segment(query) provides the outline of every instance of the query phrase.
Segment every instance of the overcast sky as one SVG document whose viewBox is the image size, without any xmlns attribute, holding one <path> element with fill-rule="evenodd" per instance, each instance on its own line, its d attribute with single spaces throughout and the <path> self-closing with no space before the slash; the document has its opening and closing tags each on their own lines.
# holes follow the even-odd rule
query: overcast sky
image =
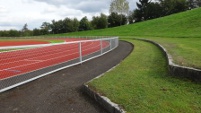
<svg viewBox="0 0 201 113">
<path fill-rule="evenodd" d="M 107 15 L 109 14 L 109 8 L 111 0 L 0 0 L 0 30 L 4 30 L 15 29 L 20 30 L 27 22 L 29 30 L 30 29 L 37 28 L 39 28 L 43 22 L 51 22 L 51 20 L 58 20 L 63 19 L 67 17 L 72 18 L 76 18 L 80 20 L 82 17 L 87 16 L 89 20 L 90 18 L 91 20 L 92 16 L 96 16 L 100 14 L 101 13 L 103 13 Z M 137 0 L 126 0 L 128 1 L 130 6 L 130 10 L 132 10 L 136 8 L 136 1 L 139 1 Z"/>
</svg>

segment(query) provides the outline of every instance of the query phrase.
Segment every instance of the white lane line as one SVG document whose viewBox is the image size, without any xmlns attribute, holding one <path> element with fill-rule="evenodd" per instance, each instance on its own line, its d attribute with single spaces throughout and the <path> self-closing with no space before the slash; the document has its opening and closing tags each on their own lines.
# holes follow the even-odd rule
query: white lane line
<svg viewBox="0 0 201 113">
<path fill-rule="evenodd" d="M 60 51 L 56 53 L 48 54 L 49 53 L 52 51 L 48 51 L 45 55 L 39 57 L 43 57 L 44 57 L 58 54 L 70 51 L 75 50 L 75 48 L 71 48 L 73 49 L 67 49 L 64 51 Z M 3 65 L 10 64 L 22 61 L 24 61 L 24 59 L 16 61 L 5 63 L 1 63 L 0 66 Z M 37 59 L 38 57 L 39 56 L 34 56 L 36 57 L 32 57 L 32 59 L 36 58 Z M 38 61 L 42 61 L 43 60 L 36 60 Z"/>
<path fill-rule="evenodd" d="M 21 71 L 20 70 L 16 70 L 8 68 L 9 69 L 3 69 L 6 71 L 15 72 L 16 73 L 20 73 Z"/>
<path fill-rule="evenodd" d="M 67 57 L 71 55 L 79 53 L 80 52 L 76 52 L 66 55 L 56 57 L 44 60 L 38 61 L 39 62 L 29 63 L 24 65 L 16 66 L 9 68 L 8 68 L 1 70 L 0 71 L 4 71 L 8 69 L 12 69 L 16 68 L 23 67 L 30 65 L 36 64 L 42 62 L 49 61 L 54 59 L 58 59 L 63 57 Z M 85 48 L 87 49 L 83 49 L 82 51 L 90 50 L 91 48 Z M 94 46 L 92 48 L 96 48 L 98 45 Z M 93 52 L 92 51 L 92 53 L 93 53 Z M 78 57 L 79 57 L 79 56 L 78 55 Z"/>
<path fill-rule="evenodd" d="M 29 59 L 25 59 L 22 61 L 26 61 L 37 62 L 43 62 L 45 60 L 37 60 Z"/>
<path fill-rule="evenodd" d="M 61 56 L 48 59 L 44 60 L 35 60 L 36 62 L 23 65 L 11 67 L 12 68 L 8 68 L 1 70 L 0 71 L 4 71 L 8 69 L 10 69 L 22 67 L 30 65 L 35 64 L 46 61 L 55 59 L 69 56 L 80 52 L 76 52 L 66 55 Z M 91 43 L 85 46 L 83 46 L 87 49 L 83 49 L 82 51 L 86 51 L 97 47 L 99 46 L 99 44 L 90 48 L 86 48 L 90 45 L 91 45 L 95 42 L 91 42 Z M 68 49 L 67 51 L 69 51 Z M 60 51 L 59 53 L 61 53 Z M 73 50 L 73 49 L 72 48 L 72 50 Z M 97 49 L 97 51 L 98 51 L 98 50 Z M 92 51 L 92 53 L 93 53 L 93 52 Z M 57 54 L 58 54 L 58 53 L 57 52 Z M 90 52 L 90 54 L 91 54 L 91 53 Z M 48 55 L 47 54 L 47 56 L 48 56 Z M 33 61 L 34 61 L 34 60 L 33 59 Z"/>
<path fill-rule="evenodd" d="M 67 45 L 57 45 L 53 46 L 50 46 L 54 48 L 50 49 L 49 48 L 49 47 L 40 48 L 36 48 L 33 50 L 28 50 L 22 51 L 24 52 L 17 55 L 27 55 L 24 57 L 28 58 L 34 54 L 35 55 L 43 55 L 44 53 L 48 54 L 46 53 L 51 53 L 55 51 L 56 52 L 60 50 L 62 50 L 60 49 L 64 47 Z M 0 59 L 0 61 L 3 61 L 11 59 L 14 57 L 15 59 L 16 55 L 10 55 L 13 57 L 10 58 L 6 56 L 7 57 L 2 59 L 4 60 Z M 75 45 L 72 44 L 71 46 L 73 47 Z M 29 54 L 30 53 L 32 54 Z"/>
<path fill-rule="evenodd" d="M 90 43 L 84 46 L 86 48 L 88 49 L 84 49 L 81 51 L 84 51 L 95 48 L 98 46 L 99 46 L 99 44 L 90 48 L 88 48 L 86 47 L 92 46 L 90 45 L 94 45 L 92 44 L 96 42 L 88 42 Z M 23 61 L 34 61 L 36 64 L 37 62 L 40 63 L 38 62 L 48 61 L 46 60 L 36 60 L 26 59 L 22 59 L 24 60 L 14 61 L 16 62 Z M 45 55 L 42 57 L 46 57 L 52 55 L 56 55 L 54 54 L 48 54 L 50 55 Z M 14 62 L 10 62 L 8 63 L 0 64 L 1 65 L 9 64 L 14 63 Z M 56 53 L 57 54 L 63 53 L 65 51 Z M 69 51 L 70 51 L 74 49 L 73 47 L 71 50 L 66 50 Z M 20 67 L 23 66 L 22 64 Z M 0 71 L 4 71 L 2 70 L 0 70 Z M 54 57 L 57 58 L 59 57 Z M 30 63 L 33 64 L 34 64 L 34 63 Z M 66 56 L 65 54 L 64 56 Z M 35 58 L 37 58 L 36 56 Z M 77 52 L 76 51 L 76 53 L 77 53 Z M 92 53 L 93 53 L 93 52 L 92 51 Z M 51 59 L 52 59 L 52 58 L 51 57 Z M 54 59 L 54 58 L 53 57 L 53 59 Z M 49 60 L 50 60 L 50 59 L 49 58 Z M 18 67 L 18 66 L 17 65 L 17 67 Z M 12 68 L 13 68 L 13 67 L 12 66 Z M 15 68 L 15 67 L 14 66 L 14 68 Z"/>
<path fill-rule="evenodd" d="M 13 68 L 23 67 L 34 64 L 39 63 L 41 62 L 35 62 L 33 63 L 29 63 L 22 65 L 12 67 L 0 70 L 1 71 L 14 70 L 16 70 Z"/>
<path fill-rule="evenodd" d="M 54 47 L 54 49 L 50 49 L 52 50 L 48 49 L 48 48 L 49 47 L 41 48 L 37 48 L 38 50 L 37 52 L 35 48 L 34 52 L 32 51 L 28 51 L 25 53 L 20 54 L 20 55 L 25 54 L 26 56 L 26 58 L 32 56 L 31 54 L 36 53 L 34 55 L 40 55 L 40 56 L 45 54 L 52 55 L 54 54 L 54 52 L 60 53 L 65 51 L 61 51 L 63 47 L 66 48 L 70 48 L 65 46 L 67 45 L 57 45 L 55 46 Z M 71 44 L 70 49 L 66 50 L 68 51 L 73 50 L 75 49 L 77 44 L 80 44 L 78 43 L 76 44 Z M 0 60 L 1 61 L 10 60 L 8 59 L 13 59 L 13 57 L 11 58 L 7 57 L 9 58 L 5 58 L 2 60 Z M 88 42 L 88 45 L 86 46 L 89 46 L 94 42 Z M 10 64 L 8 63 L 3 63 L 1 64 L 0 65 Z M 20 61 L 19 59 L 18 61 L 14 61 L 16 62 Z M 46 52 L 47 49 L 49 50 L 47 51 Z M 83 43 L 84 44 L 87 42 Z M 31 53 L 30 55 L 28 54 Z M 67 46 L 69 46 L 68 44 Z M 50 46 L 52 47 L 53 47 L 53 46 Z M 16 57 L 15 55 L 14 57 Z M 39 56 L 35 56 L 37 57 Z M 35 58 L 34 56 L 33 58 Z M 49 53 L 51 54 L 48 54 Z"/>
</svg>

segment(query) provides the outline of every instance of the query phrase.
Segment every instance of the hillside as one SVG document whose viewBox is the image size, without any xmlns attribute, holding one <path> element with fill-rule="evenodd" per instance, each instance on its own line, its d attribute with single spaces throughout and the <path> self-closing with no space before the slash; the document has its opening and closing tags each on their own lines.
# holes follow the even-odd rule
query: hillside
<svg viewBox="0 0 201 113">
<path fill-rule="evenodd" d="M 118 66 L 113 70 L 107 73 L 102 77 L 96 80 L 88 85 L 93 88 L 101 94 L 102 94 L 121 106 L 129 113 L 138 112 L 169 112 L 176 113 L 181 112 L 196 113 L 200 111 L 200 102 L 201 104 L 200 96 L 200 84 L 196 84 L 188 80 L 183 79 L 179 79 L 169 76 L 168 69 L 165 58 L 161 51 L 155 46 L 149 43 L 137 40 L 131 39 L 137 37 L 143 38 L 147 38 L 155 41 L 163 45 L 172 56 L 175 63 L 182 65 L 196 68 L 201 69 L 201 22 L 201 8 L 192 10 L 164 17 L 130 25 L 127 25 L 119 27 L 81 32 L 77 32 L 61 35 L 68 36 L 120 36 L 121 39 L 131 42 L 135 45 L 134 51 Z"/>
<path fill-rule="evenodd" d="M 198 9 L 195 9 L 179 13 L 164 17 L 143 22 L 137 23 L 130 25 L 126 25 L 118 27 L 99 30 L 94 30 L 81 32 L 77 32 L 65 34 L 58 34 L 60 37 L 61 35 L 68 36 L 120 36 L 120 38 L 131 38 L 136 37 L 147 38 L 151 40 L 153 40 L 163 45 L 173 57 L 174 62 L 180 65 L 192 67 L 196 68 L 201 69 L 201 61 L 200 57 L 201 53 L 200 54 L 201 46 L 201 8 L 196 8 Z"/>
<path fill-rule="evenodd" d="M 174 62 L 180 65 L 182 65 L 201 69 L 201 22 L 201 8 L 192 10 L 172 15 L 135 24 L 112 28 L 82 32 L 78 32 L 66 34 L 62 35 L 89 36 L 120 36 L 121 39 L 131 42 L 135 45 L 134 51 L 118 66 L 113 70 L 107 73 L 102 77 L 93 81 L 89 86 L 110 99 L 124 108 L 128 113 L 139 112 L 167 112 L 176 113 L 181 112 L 192 113 L 196 113 L 200 111 L 201 96 L 200 93 L 200 84 L 196 84 L 188 80 L 183 79 L 179 79 L 169 76 L 168 69 L 165 58 L 161 51 L 155 46 L 149 43 L 137 40 L 131 39 L 137 37 L 143 38 L 147 38 L 155 41 L 163 45 L 173 57 Z"/>
<path fill-rule="evenodd" d="M 100 30 L 96 30 L 81 32 L 77 32 L 65 34 L 62 35 L 78 35 L 82 36 L 91 35 L 98 36 L 102 35 L 106 36 L 138 36 L 157 37 L 192 37 L 196 38 L 197 37 L 201 37 L 201 8 L 196 8 L 198 9 L 195 9 L 172 15 L 160 18 L 147 21 L 138 23 L 136 23 L 129 25 L 119 26 L 121 27 L 109 28 Z"/>
</svg>

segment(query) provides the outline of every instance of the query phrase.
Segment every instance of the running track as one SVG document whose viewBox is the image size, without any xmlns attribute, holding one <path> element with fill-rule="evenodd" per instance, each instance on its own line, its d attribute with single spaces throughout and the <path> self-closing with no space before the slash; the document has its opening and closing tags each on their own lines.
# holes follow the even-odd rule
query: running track
<svg viewBox="0 0 201 113">
<path fill-rule="evenodd" d="M 0 80 L 6 79 L 11 77 L 20 75 L 26 73 L 41 69 L 47 67 L 51 66 L 65 62 L 75 59 L 79 58 L 80 54 L 79 53 L 79 45 L 77 44 L 60 44 L 62 45 L 57 45 L 46 47 L 31 49 L 23 50 L 8 52 L 0 53 Z M 82 46 L 82 56 L 86 56 L 87 55 L 95 52 L 100 51 L 101 45 L 100 41 L 93 41 L 91 42 L 85 42 L 81 44 Z M 110 44 L 104 41 L 102 44 L 103 49 L 104 48 L 108 46 Z"/>
</svg>

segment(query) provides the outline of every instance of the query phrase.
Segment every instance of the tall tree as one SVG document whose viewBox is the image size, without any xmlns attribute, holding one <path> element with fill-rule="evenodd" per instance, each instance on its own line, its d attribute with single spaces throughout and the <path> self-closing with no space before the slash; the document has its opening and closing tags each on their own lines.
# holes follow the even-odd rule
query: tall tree
<svg viewBox="0 0 201 113">
<path fill-rule="evenodd" d="M 101 15 L 99 16 L 93 16 L 92 19 L 91 23 L 94 30 L 95 29 L 102 29 L 107 28 L 108 24 L 107 17 L 106 15 L 101 13 Z"/>
<path fill-rule="evenodd" d="M 28 28 L 28 24 L 26 23 L 23 27 L 21 31 L 22 34 L 20 35 L 25 36 L 31 36 L 32 34 L 32 30 L 31 32 Z"/>
<path fill-rule="evenodd" d="M 110 11 L 109 9 L 110 14 L 113 13 L 117 13 L 121 15 L 121 19 L 120 26 L 122 24 L 123 16 L 124 15 L 128 15 L 129 9 L 129 2 L 126 0 L 112 0 L 111 4 L 110 5 Z"/>
<path fill-rule="evenodd" d="M 33 36 L 37 36 L 42 35 L 41 30 L 42 29 L 38 29 L 37 28 L 33 29 Z"/>
<path fill-rule="evenodd" d="M 72 19 L 68 18 L 65 18 L 63 21 L 63 25 L 65 33 L 78 31 L 79 26 L 79 22 L 76 18 Z"/>
<path fill-rule="evenodd" d="M 19 37 L 20 36 L 20 32 L 16 30 L 10 29 L 12 30 L 7 31 L 9 32 L 9 36 L 12 37 Z"/>
<path fill-rule="evenodd" d="M 63 25 L 64 31 L 65 33 L 70 32 L 72 32 L 72 28 L 73 24 L 72 26 L 72 20 L 69 18 L 65 18 L 63 21 Z"/>
<path fill-rule="evenodd" d="M 196 0 L 187 0 L 189 8 L 190 9 L 196 8 Z"/>
<path fill-rule="evenodd" d="M 187 0 L 189 8 L 191 9 L 199 7 L 201 7 L 201 0 Z"/>
<path fill-rule="evenodd" d="M 79 22 L 77 18 L 74 18 L 72 21 L 72 31 L 74 32 L 79 30 Z"/>
<path fill-rule="evenodd" d="M 201 7 L 201 0 L 196 0 L 196 5 L 197 7 Z"/>
<path fill-rule="evenodd" d="M 28 31 L 28 27 L 27 22 L 23 27 L 21 31 L 23 32 Z"/>
<path fill-rule="evenodd" d="M 188 4 L 187 0 L 158 0 L 160 3 L 163 9 L 163 14 L 164 16 L 169 15 L 175 13 L 181 12 L 187 10 L 188 10 Z"/>
<path fill-rule="evenodd" d="M 63 24 L 63 20 L 59 20 L 59 21 L 52 20 L 51 29 L 52 29 L 52 33 L 55 34 L 61 33 L 65 33 Z"/>
<path fill-rule="evenodd" d="M 79 31 L 81 31 L 90 30 L 91 28 L 90 22 L 89 21 L 86 16 L 84 17 L 80 20 Z"/>
<path fill-rule="evenodd" d="M 148 6 L 151 1 L 152 0 L 138 0 L 140 1 L 136 3 L 137 7 L 138 7 L 135 12 L 136 14 L 135 13 L 135 18 L 138 18 L 136 20 L 140 21 L 143 20 L 147 20 L 149 17 L 148 13 L 149 9 L 148 11 Z"/>
<path fill-rule="evenodd" d="M 49 34 L 49 33 L 51 29 L 50 23 L 46 22 L 43 22 L 40 28 L 41 28 L 41 31 L 40 32 L 42 35 Z M 38 29 L 35 29 L 35 33 L 37 30 Z"/>
<path fill-rule="evenodd" d="M 114 12 L 122 14 L 128 14 L 129 8 L 129 2 L 126 0 L 112 0 L 111 4 L 110 5 L 110 13 Z"/>
<path fill-rule="evenodd" d="M 114 27 L 122 25 L 125 25 L 127 23 L 127 19 L 125 15 L 123 15 L 116 13 L 112 12 L 114 13 L 111 13 L 108 17 L 108 27 Z"/>
</svg>

